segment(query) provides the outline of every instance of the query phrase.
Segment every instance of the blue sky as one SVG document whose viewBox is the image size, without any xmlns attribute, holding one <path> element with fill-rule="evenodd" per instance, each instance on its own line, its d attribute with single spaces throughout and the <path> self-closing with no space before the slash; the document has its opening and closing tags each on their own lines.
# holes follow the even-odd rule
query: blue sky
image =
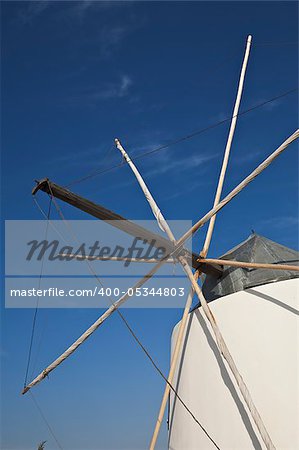
<svg viewBox="0 0 299 450">
<path fill-rule="evenodd" d="M 253 40 L 241 107 L 242 111 L 297 86 L 297 6 L 294 2 L 59 2 L 1 2 L 2 15 L 2 216 L 6 219 L 41 219 L 31 197 L 32 180 L 47 176 L 58 183 L 66 184 L 96 169 L 104 169 L 120 162 L 120 156 L 113 146 L 113 139 L 118 136 L 133 156 L 152 149 L 229 117 L 232 111 L 246 38 L 250 32 Z M 64 450 L 146 449 L 149 442 L 164 385 L 118 318 L 113 316 L 69 361 L 34 391 Z M 294 143 L 282 156 L 219 214 L 209 255 L 217 257 L 247 237 L 252 230 L 293 248 L 298 248 L 298 168 L 297 147 Z M 228 129 L 225 124 L 137 161 L 166 218 L 196 220 L 211 208 Z M 58 448 L 29 398 L 19 396 L 24 376 L 33 310 L 2 310 L 2 336 L 1 353 L 3 416 L 2 433 L 2 449 L 34 449 L 39 441 L 46 440 L 48 450 Z M 242 116 L 238 122 L 224 189 L 226 194 L 297 128 L 297 97 L 295 93 Z M 151 219 L 151 213 L 128 168 L 122 167 L 73 186 L 76 192 L 102 204 L 131 219 Z M 37 337 L 45 330 L 37 366 L 44 367 L 100 314 L 95 310 L 50 310 L 39 313 Z M 163 370 L 167 372 L 171 330 L 182 314 L 179 310 L 126 310 L 125 315 Z M 83 214 L 71 208 L 63 208 L 68 219 L 86 218 Z M 167 427 L 164 423 L 159 442 L 160 449 L 166 448 Z M 195 236 L 193 247 L 198 250 L 205 236 L 203 231 Z M 46 205 L 45 199 L 40 195 L 41 204 Z"/>
</svg>

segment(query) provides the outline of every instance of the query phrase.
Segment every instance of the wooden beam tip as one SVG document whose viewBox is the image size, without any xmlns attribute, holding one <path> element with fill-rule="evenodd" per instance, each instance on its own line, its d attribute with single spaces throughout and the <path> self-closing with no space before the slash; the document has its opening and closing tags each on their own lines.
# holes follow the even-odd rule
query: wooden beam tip
<svg viewBox="0 0 299 450">
<path fill-rule="evenodd" d="M 31 389 L 27 386 L 25 386 L 21 393 L 21 395 L 23 395 L 29 391 Z"/>
<path fill-rule="evenodd" d="M 32 191 L 32 195 L 35 195 L 38 191 L 42 189 L 43 191 L 43 188 L 47 183 L 48 185 L 49 179 L 46 177 L 40 180 L 35 180 L 36 184 L 37 185 L 33 187 Z"/>
</svg>

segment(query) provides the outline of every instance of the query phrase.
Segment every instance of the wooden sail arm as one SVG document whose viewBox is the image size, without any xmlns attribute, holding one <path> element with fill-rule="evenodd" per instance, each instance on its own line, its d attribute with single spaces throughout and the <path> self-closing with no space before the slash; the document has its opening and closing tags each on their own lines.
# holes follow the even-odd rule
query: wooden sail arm
<svg viewBox="0 0 299 450">
<path fill-rule="evenodd" d="M 229 132 L 225 149 L 222 165 L 217 188 L 214 201 L 214 207 L 218 205 L 220 201 L 225 177 L 228 165 L 229 158 L 233 139 L 236 126 L 243 89 L 244 82 L 247 65 L 251 46 L 252 37 L 250 34 L 247 39 L 246 49 L 242 66 L 239 82 L 236 100 L 235 103 Z M 200 254 L 204 259 L 207 256 L 211 241 L 215 224 L 216 214 L 210 218 L 210 220 L 204 243 L 203 248 Z"/>
<path fill-rule="evenodd" d="M 85 256 L 73 254 L 65 253 L 61 253 L 60 256 L 64 258 L 76 259 L 79 260 L 100 261 L 105 261 L 124 262 L 129 261 L 133 263 L 147 263 L 156 264 L 160 261 L 156 258 L 139 258 L 129 257 L 131 258 L 124 257 L 102 256 Z M 177 262 L 175 258 L 169 258 L 164 262 L 173 264 Z"/>
<path fill-rule="evenodd" d="M 196 293 L 201 303 L 202 308 L 213 329 L 217 344 L 219 349 L 230 368 L 241 391 L 243 397 L 248 407 L 254 421 L 263 439 L 268 450 L 276 450 L 256 408 L 246 385 L 243 380 L 226 345 L 216 321 L 215 317 L 211 311 L 197 283 L 196 272 L 194 275 L 185 257 L 178 252 L 177 257 L 190 281 L 192 283 L 192 287 Z M 176 241 L 172 232 L 167 222 L 163 216 L 159 207 L 135 165 L 132 164 L 130 159 L 126 153 L 128 159 L 127 161 L 131 167 L 136 177 L 145 196 L 149 203 L 153 213 L 158 221 L 161 220 L 161 225 L 163 229 L 167 234 L 170 240 L 176 244 Z M 154 450 L 162 418 L 158 417 L 157 424 L 150 445 L 149 449 Z M 183 317 L 180 326 L 181 330 L 183 322 L 186 327 L 187 321 L 184 322 L 184 317 L 188 315 L 189 308 L 190 308 L 193 296 L 191 292 L 187 299 Z M 116 143 L 120 146 L 118 139 Z"/>
<path fill-rule="evenodd" d="M 150 243 L 156 248 L 161 247 L 170 254 L 175 250 L 173 244 L 163 237 L 148 230 L 133 222 L 128 220 L 116 213 L 104 207 L 76 194 L 65 188 L 54 183 L 47 178 L 45 178 L 37 182 L 37 184 L 32 191 L 32 195 L 34 195 L 40 190 L 45 192 L 87 213 L 94 217 L 107 222 L 111 225 L 135 237 L 147 240 Z M 209 274 L 218 278 L 222 275 L 223 269 L 219 266 L 215 264 L 205 263 L 198 262 L 199 255 L 185 250 L 187 259 L 192 260 L 192 265 L 195 269 L 199 268 L 204 273 Z"/>
<path fill-rule="evenodd" d="M 189 239 L 192 235 L 216 214 L 237 195 L 250 183 L 259 175 L 294 141 L 299 138 L 299 128 L 293 134 L 289 136 L 286 140 L 255 169 L 241 182 L 224 198 L 215 206 L 204 216 L 189 229 L 178 241 L 178 246 L 183 245 L 185 241 Z"/>
</svg>

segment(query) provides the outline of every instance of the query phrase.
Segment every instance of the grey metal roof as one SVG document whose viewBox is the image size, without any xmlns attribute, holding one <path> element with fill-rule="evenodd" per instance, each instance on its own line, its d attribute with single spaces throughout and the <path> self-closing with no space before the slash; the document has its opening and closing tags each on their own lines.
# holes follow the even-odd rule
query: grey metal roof
<svg viewBox="0 0 299 450">
<path fill-rule="evenodd" d="M 203 285 L 203 292 L 208 302 L 223 296 L 242 290 L 263 284 L 295 278 L 299 277 L 299 273 L 282 270 L 242 268 L 224 266 L 224 271 L 222 276 L 217 279 L 208 275 L 205 278 Z M 286 263 L 294 265 L 299 265 L 299 252 L 279 244 L 255 233 L 253 233 L 244 241 L 220 257 L 220 259 L 241 261 L 248 262 L 273 263 Z"/>
</svg>

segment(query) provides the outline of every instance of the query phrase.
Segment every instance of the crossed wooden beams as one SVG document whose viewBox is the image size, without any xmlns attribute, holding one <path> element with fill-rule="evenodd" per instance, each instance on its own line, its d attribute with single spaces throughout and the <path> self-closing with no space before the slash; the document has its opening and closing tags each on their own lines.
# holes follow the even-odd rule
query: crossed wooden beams
<svg viewBox="0 0 299 450">
<path fill-rule="evenodd" d="M 147 281 L 164 263 L 175 259 L 181 264 L 192 285 L 187 299 L 176 342 L 166 386 L 155 428 L 150 445 L 150 449 L 154 450 L 160 427 L 163 417 L 171 383 L 173 378 L 191 303 L 195 292 L 198 297 L 203 311 L 213 330 L 219 351 L 227 362 L 263 441 L 267 449 L 274 450 L 276 449 L 255 406 L 245 382 L 240 374 L 218 327 L 216 320 L 207 303 L 197 282 L 200 273 L 204 272 L 217 277 L 221 276 L 222 270 L 221 265 L 228 264 L 239 267 L 248 267 L 248 263 L 232 261 L 212 260 L 206 258 L 212 236 L 216 214 L 239 193 L 285 150 L 289 145 L 299 137 L 299 130 L 297 130 L 288 138 L 266 159 L 222 200 L 220 199 L 239 108 L 251 42 L 251 36 L 248 36 L 232 120 L 226 146 L 213 208 L 184 234 L 180 239 L 176 240 L 168 224 L 135 165 L 118 140 L 115 143 L 135 175 L 156 218 L 159 226 L 168 235 L 169 241 L 160 236 L 150 232 L 136 224 L 101 206 L 89 201 L 46 179 L 39 182 L 33 190 L 34 195 L 39 189 L 47 192 L 50 196 L 58 198 L 102 220 L 107 221 L 112 225 L 132 235 L 146 240 L 156 246 L 165 248 L 167 254 L 154 266 L 148 274 L 137 282 L 133 288 L 133 292 Z M 93 324 L 60 356 L 23 389 L 23 394 L 43 379 L 69 356 L 115 311 L 130 297 L 126 293 L 117 301 Z M 184 243 L 201 227 L 210 220 L 205 242 L 200 256 L 189 252 L 184 248 Z M 255 263 L 255 268 L 266 268 L 290 270 L 299 270 L 296 266 Z M 193 275 L 190 265 L 196 270 Z"/>
<path fill-rule="evenodd" d="M 294 133 L 287 138 L 281 145 L 237 186 L 221 201 L 216 205 L 179 239 L 174 247 L 172 243 L 169 255 L 157 263 L 146 276 L 137 282 L 133 288 L 134 292 L 156 273 L 159 268 L 167 261 L 168 256 L 184 257 L 184 250 L 182 254 L 178 252 L 183 249 L 184 242 L 192 236 L 192 234 L 205 224 L 212 217 L 237 195 L 267 167 L 293 142 L 299 137 L 299 128 Z M 22 394 L 24 394 L 41 381 L 79 347 L 97 328 L 130 297 L 127 293 L 118 300 L 93 324 L 62 354 L 23 389 Z M 106 208 L 100 207 L 99 215 L 95 216 L 96 212 L 93 206 L 99 206 L 87 200 L 82 206 L 78 200 L 82 198 L 51 182 L 47 179 L 43 179 L 33 190 L 34 195 L 39 189 L 48 193 L 52 196 L 64 200 L 63 193 L 67 194 L 68 203 L 78 207 L 80 209 L 87 212 L 87 207 L 91 206 L 90 212 L 93 216 L 100 218 L 100 214 L 105 214 L 104 220 L 111 220 L 113 214 L 116 220 L 113 223 L 120 226 L 124 219 L 110 211 L 108 215 Z M 194 291 L 198 296 L 203 307 L 205 300 L 197 283 L 197 279 L 200 272 L 197 268 L 194 276 L 187 263 L 185 268 L 192 284 L 192 288 L 189 294 L 184 311 L 184 317 L 187 317 L 189 309 L 188 306 L 192 299 Z M 257 426 L 264 441 L 267 449 L 275 449 L 275 448 L 267 432 L 261 430 L 260 417 L 257 411 L 253 416 L 254 421 L 258 422 Z M 249 409 L 252 410 L 252 400 L 248 397 L 249 393 L 245 386 L 245 392 L 243 396 L 246 403 L 250 401 L 250 405 Z M 223 347 L 217 336 L 216 338 L 220 352 L 225 357 L 223 353 Z M 130 234 L 135 235 L 131 226 L 132 222 L 127 221 L 125 226 L 130 225 Z M 217 326 L 213 314 L 210 318 L 213 324 Z M 239 387 L 242 379 L 239 374 L 237 381 Z M 204 261 L 207 266 L 212 267 L 211 263 Z M 192 254 L 192 267 L 194 263 L 194 257 Z M 219 276 L 218 266 L 216 266 L 216 272 Z M 274 263 L 271 268 L 275 269 L 276 265 Z M 232 373 L 236 369 L 232 363 L 233 368 Z M 143 228 L 137 232 L 145 230 Z M 149 238 L 153 236 L 151 232 Z M 152 444 L 150 448 L 155 448 Z M 213 272 L 215 267 L 213 263 Z M 298 270 L 297 266 L 294 270 Z M 169 241 L 165 240 L 169 244 Z"/>
<path fill-rule="evenodd" d="M 33 188 L 32 193 L 34 195 L 40 190 L 41 190 L 99 219 L 107 222 L 112 226 L 117 228 L 137 238 L 143 239 L 156 248 L 161 248 L 165 249 L 165 254 L 171 255 L 175 252 L 174 245 L 162 236 L 158 235 L 135 223 L 126 219 L 113 211 L 107 209 L 103 206 L 95 203 L 76 194 L 56 184 L 45 178 L 37 183 L 37 185 Z M 184 252 L 186 257 L 191 260 L 192 266 L 195 269 L 200 269 L 201 272 L 218 277 L 222 275 L 223 270 L 218 264 L 210 263 L 201 263 L 199 260 L 200 256 L 196 253 L 192 253 L 185 249 L 180 251 Z"/>
</svg>

